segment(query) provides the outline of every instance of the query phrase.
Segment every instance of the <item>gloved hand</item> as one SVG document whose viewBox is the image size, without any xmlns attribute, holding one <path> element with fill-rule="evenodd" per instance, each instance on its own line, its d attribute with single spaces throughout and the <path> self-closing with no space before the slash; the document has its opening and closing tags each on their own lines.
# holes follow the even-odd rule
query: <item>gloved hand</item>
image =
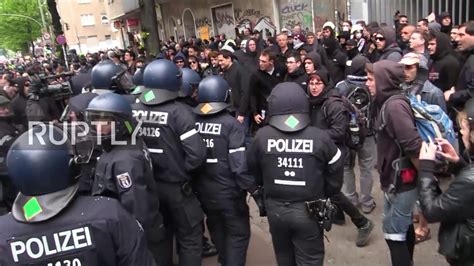
<svg viewBox="0 0 474 266">
<path fill-rule="evenodd" d="M 259 210 L 260 217 L 264 217 L 266 216 L 266 212 L 264 198 L 264 194 L 263 187 L 260 187 L 254 191 L 251 195 L 255 202 Z"/>
</svg>

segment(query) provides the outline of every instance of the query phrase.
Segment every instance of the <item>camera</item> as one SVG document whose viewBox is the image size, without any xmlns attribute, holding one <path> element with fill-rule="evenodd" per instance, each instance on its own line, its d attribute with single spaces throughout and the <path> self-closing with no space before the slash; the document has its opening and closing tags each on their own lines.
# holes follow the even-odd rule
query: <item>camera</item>
<svg viewBox="0 0 474 266">
<path fill-rule="evenodd" d="M 35 77 L 36 81 L 32 82 L 32 86 L 29 92 L 37 94 L 40 97 L 50 97 L 56 100 L 59 100 L 67 98 L 73 94 L 72 87 L 69 81 L 64 81 L 57 83 L 50 83 L 49 80 L 61 78 L 66 77 L 72 76 L 75 74 L 72 72 L 67 72 L 59 74 L 47 76 L 40 74 Z M 39 82 L 38 80 L 36 77 L 39 77 Z"/>
</svg>

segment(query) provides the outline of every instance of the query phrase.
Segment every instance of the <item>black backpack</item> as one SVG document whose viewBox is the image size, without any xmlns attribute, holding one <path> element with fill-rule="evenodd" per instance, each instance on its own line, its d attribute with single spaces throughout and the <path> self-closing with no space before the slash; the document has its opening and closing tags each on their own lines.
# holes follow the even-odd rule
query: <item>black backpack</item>
<svg viewBox="0 0 474 266">
<path fill-rule="evenodd" d="M 324 117 L 327 118 L 326 105 L 334 102 L 335 101 L 340 101 L 350 115 L 350 119 L 346 134 L 345 141 L 346 146 L 352 149 L 359 149 L 363 144 L 366 137 L 369 126 L 369 119 L 371 103 L 371 97 L 367 89 L 362 87 L 357 87 L 351 90 L 347 96 L 332 96 L 327 100 L 325 102 L 322 107 Z"/>
</svg>

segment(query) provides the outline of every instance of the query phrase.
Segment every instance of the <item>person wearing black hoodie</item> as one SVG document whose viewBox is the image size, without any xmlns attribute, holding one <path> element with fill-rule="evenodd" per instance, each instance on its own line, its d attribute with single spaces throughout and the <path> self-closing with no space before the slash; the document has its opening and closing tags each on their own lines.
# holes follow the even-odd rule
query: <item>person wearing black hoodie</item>
<svg viewBox="0 0 474 266">
<path fill-rule="evenodd" d="M 377 61 L 382 60 L 389 60 L 395 62 L 399 62 L 402 57 L 402 52 L 398 45 L 396 41 L 396 35 L 394 30 L 388 26 L 384 26 L 379 29 L 375 37 L 375 41 L 376 47 L 379 52 L 379 56 Z"/>
<path fill-rule="evenodd" d="M 450 34 L 451 30 L 453 26 L 452 24 L 452 20 L 451 16 L 449 12 L 441 12 L 437 17 L 437 21 L 441 26 L 441 27 L 440 31 L 446 34 Z"/>
<path fill-rule="evenodd" d="M 245 50 L 238 59 L 240 64 L 250 73 L 252 73 L 258 70 L 258 56 L 259 50 L 257 44 L 257 40 L 253 38 L 251 38 L 247 40 Z"/>
<path fill-rule="evenodd" d="M 375 144 L 373 125 L 371 120 L 368 124 L 368 132 L 363 144 L 360 149 L 350 151 L 350 163 L 346 165 L 344 169 L 344 181 L 342 189 L 343 193 L 349 198 L 354 205 L 360 205 L 363 213 L 368 214 L 375 210 L 376 205 L 372 195 L 372 190 L 374 179 L 372 172 L 374 164 Z M 365 99 L 360 98 L 360 105 L 356 105 L 370 120 L 371 108 L 371 99 L 368 93 L 367 87 L 365 84 L 367 80 L 367 74 L 365 70 L 365 65 L 370 62 L 366 57 L 359 55 L 353 59 L 348 71 L 348 75 L 346 79 L 336 84 L 336 88 L 339 93 L 346 97 L 356 89 L 359 88 L 364 90 L 367 94 L 359 94 L 369 96 Z M 360 171 L 360 195 L 356 192 L 355 162 L 356 156 L 357 154 Z"/>
<path fill-rule="evenodd" d="M 308 76 L 315 73 L 325 75 L 323 76 L 328 76 L 328 72 L 326 68 L 322 63 L 322 61 L 321 57 L 318 53 L 313 51 L 307 54 L 303 62 L 305 71 Z M 333 82 L 329 78 L 329 83 Z"/>
<path fill-rule="evenodd" d="M 393 266 L 402 266 L 413 265 L 413 256 L 415 241 L 415 233 L 413 224 L 412 215 L 418 195 L 416 180 L 416 170 L 412 165 L 418 165 L 418 155 L 422 141 L 415 125 L 413 112 L 407 98 L 403 94 L 400 84 L 404 81 L 404 74 L 403 65 L 389 60 L 382 60 L 372 64 L 367 64 L 366 68 L 368 76 L 366 85 L 374 99 L 374 107 L 377 111 L 377 117 L 375 125 L 377 132 L 377 168 L 380 175 L 380 181 L 384 197 L 384 211 L 382 227 L 385 239 L 389 248 Z M 395 178 L 397 174 L 392 164 L 400 161 L 402 159 L 407 165 L 403 177 Z"/>
<path fill-rule="evenodd" d="M 287 57 L 286 61 L 287 71 L 288 71 L 284 79 L 285 82 L 294 82 L 301 86 L 304 90 L 305 92 L 307 88 L 307 81 L 308 77 L 305 72 L 303 68 L 301 66 L 301 60 L 299 55 L 296 51 Z"/>
<path fill-rule="evenodd" d="M 429 73 L 428 79 L 437 87 L 440 88 L 443 92 L 448 90 L 456 85 L 456 80 L 459 74 L 460 68 L 459 61 L 453 53 L 450 43 L 449 36 L 441 32 L 434 32 L 430 34 L 430 39 L 428 43 L 428 48 L 430 56 Z"/>
<path fill-rule="evenodd" d="M 345 69 L 346 65 L 347 57 L 346 53 L 341 49 L 339 44 L 336 39 L 332 38 L 325 38 L 323 41 L 323 46 L 325 49 L 327 56 L 326 66 L 332 82 L 335 84 L 340 81 L 342 81 L 345 77 Z"/>
<path fill-rule="evenodd" d="M 328 75 L 320 73 L 316 74 L 309 74 L 308 87 L 308 92 L 310 104 L 310 111 L 311 125 L 326 131 L 342 153 L 341 157 L 348 163 L 348 149 L 345 144 L 347 128 L 349 125 L 350 115 L 348 110 L 340 99 L 340 95 L 330 84 L 328 80 Z M 331 197 L 331 201 L 338 206 L 338 212 L 333 223 L 341 225 L 345 223 L 344 212 L 350 216 L 353 223 L 358 229 L 358 235 L 355 246 L 362 247 L 368 244 L 369 237 L 374 225 L 370 220 L 363 216 L 360 212 L 343 193 L 340 191 Z M 343 176 L 343 168 L 340 168 L 340 175 Z"/>
</svg>

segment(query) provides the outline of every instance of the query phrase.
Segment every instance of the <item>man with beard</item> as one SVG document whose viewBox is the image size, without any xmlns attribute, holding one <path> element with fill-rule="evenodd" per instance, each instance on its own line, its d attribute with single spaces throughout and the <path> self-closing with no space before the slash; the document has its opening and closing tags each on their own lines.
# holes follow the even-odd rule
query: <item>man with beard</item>
<svg viewBox="0 0 474 266">
<path fill-rule="evenodd" d="M 400 32 L 401 37 L 399 42 L 399 46 L 402 50 L 404 54 L 408 52 L 409 45 L 409 41 L 412 34 L 416 29 L 415 26 L 411 25 L 406 25 L 408 26 L 403 27 Z"/>
</svg>

